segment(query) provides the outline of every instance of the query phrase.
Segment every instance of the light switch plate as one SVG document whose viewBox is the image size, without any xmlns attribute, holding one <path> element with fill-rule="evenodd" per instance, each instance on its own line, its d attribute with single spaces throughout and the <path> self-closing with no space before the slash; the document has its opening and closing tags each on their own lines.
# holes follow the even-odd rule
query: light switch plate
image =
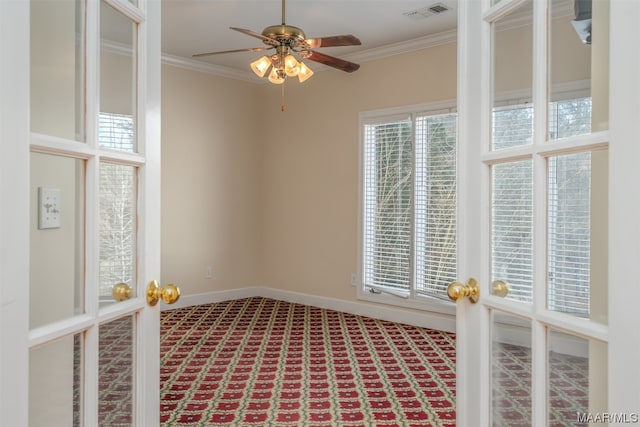
<svg viewBox="0 0 640 427">
<path fill-rule="evenodd" d="M 39 219 L 38 228 L 41 229 L 60 228 L 61 224 L 61 190 L 57 188 L 38 187 L 38 193 Z"/>
</svg>

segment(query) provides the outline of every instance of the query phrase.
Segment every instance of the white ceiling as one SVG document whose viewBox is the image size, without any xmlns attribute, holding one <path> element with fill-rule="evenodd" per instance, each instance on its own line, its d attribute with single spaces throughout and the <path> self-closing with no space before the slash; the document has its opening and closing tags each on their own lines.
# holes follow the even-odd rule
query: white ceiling
<svg viewBox="0 0 640 427">
<path fill-rule="evenodd" d="M 361 40 L 362 46 L 318 48 L 319 52 L 349 60 L 366 51 L 376 50 L 388 45 L 402 46 L 403 42 L 412 41 L 455 28 L 457 17 L 456 0 L 287 0 L 286 5 L 286 24 L 302 28 L 308 38 L 347 34 L 353 34 Z M 191 54 L 264 46 L 261 40 L 230 29 L 228 27 L 237 27 L 261 33 L 264 27 L 281 24 L 282 4 L 280 0 L 162 0 L 162 50 L 164 54 L 180 59 L 195 61 L 207 66 L 213 65 L 234 72 L 250 72 L 248 64 L 263 54 L 252 52 L 231 53 L 192 59 Z M 425 17 L 408 17 L 403 14 L 416 10 L 428 8 L 437 4 L 444 4 L 451 10 Z M 309 63 L 313 70 L 324 68 L 316 63 Z"/>
</svg>

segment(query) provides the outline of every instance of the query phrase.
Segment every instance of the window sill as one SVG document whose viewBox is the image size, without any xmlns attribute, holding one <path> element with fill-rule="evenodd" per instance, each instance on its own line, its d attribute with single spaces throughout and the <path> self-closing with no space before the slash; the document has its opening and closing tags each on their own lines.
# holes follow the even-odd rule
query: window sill
<svg viewBox="0 0 640 427">
<path fill-rule="evenodd" d="M 399 307 L 451 316 L 455 316 L 456 312 L 456 308 L 455 303 L 421 296 L 402 298 L 404 297 L 383 293 L 372 293 L 367 290 L 358 287 L 357 294 L 358 300 L 377 303 Z"/>
</svg>

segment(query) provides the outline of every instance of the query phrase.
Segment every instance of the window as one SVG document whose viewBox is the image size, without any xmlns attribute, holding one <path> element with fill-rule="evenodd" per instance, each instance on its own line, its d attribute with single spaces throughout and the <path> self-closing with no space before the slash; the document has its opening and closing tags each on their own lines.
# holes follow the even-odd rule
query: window
<svg viewBox="0 0 640 427">
<path fill-rule="evenodd" d="M 451 113 L 438 114 L 412 113 L 402 117 L 364 117 L 362 123 L 363 147 L 363 194 L 361 274 L 364 290 L 373 293 L 383 293 L 414 300 L 426 297 L 447 299 L 446 288 L 456 277 L 456 115 Z"/>
<path fill-rule="evenodd" d="M 414 112 L 403 114 L 361 114 L 362 150 L 362 196 L 360 274 L 364 295 L 381 293 L 423 303 L 427 299 L 448 300 L 446 291 L 450 282 L 457 280 L 456 237 L 456 113 L 430 114 Z M 548 158 L 548 309 L 586 317 L 589 312 L 590 260 L 590 153 Z M 492 175 L 499 186 L 493 186 L 492 219 L 493 280 L 509 277 L 510 297 L 525 302 L 531 302 L 533 281 L 532 253 L 533 195 L 531 191 L 532 164 L 531 159 L 493 166 Z M 533 107 L 526 102 L 496 107 L 493 112 L 493 149 L 508 149 L 532 142 Z M 553 140 L 590 132 L 591 100 L 588 96 L 550 103 L 549 138 Z M 395 300 L 402 305 L 411 305 Z"/>
</svg>

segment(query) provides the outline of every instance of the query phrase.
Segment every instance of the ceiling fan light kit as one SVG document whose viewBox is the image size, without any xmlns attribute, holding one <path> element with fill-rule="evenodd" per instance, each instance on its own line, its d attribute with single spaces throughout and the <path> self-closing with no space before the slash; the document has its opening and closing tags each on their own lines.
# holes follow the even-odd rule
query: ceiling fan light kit
<svg viewBox="0 0 640 427">
<path fill-rule="evenodd" d="M 280 84 L 284 83 L 286 77 L 298 77 L 299 82 L 304 82 L 314 74 L 312 70 L 305 64 L 301 61 L 298 61 L 293 55 L 289 54 L 284 59 L 279 55 L 275 55 L 271 57 L 264 56 L 251 63 L 250 67 L 257 76 L 262 78 L 271 70 L 268 76 L 268 80 L 275 84 Z"/>
<path fill-rule="evenodd" d="M 285 0 L 282 0 L 282 24 L 269 26 L 260 33 L 240 28 L 230 27 L 231 29 L 262 40 L 266 47 L 260 47 L 213 52 L 197 54 L 192 56 L 197 57 L 227 53 L 252 51 L 257 52 L 273 49 L 277 52 L 270 56 L 263 56 L 250 64 L 250 67 L 257 76 L 261 78 L 267 76 L 269 82 L 280 85 L 284 83 L 287 77 L 298 77 L 299 82 L 304 82 L 313 75 L 313 71 L 301 60 L 306 59 L 316 62 L 350 73 L 359 69 L 359 65 L 348 61 L 330 56 L 313 50 L 322 47 L 348 46 L 361 45 L 360 39 L 352 35 L 342 35 L 318 38 L 307 38 L 303 29 L 285 24 L 285 13 L 286 7 Z M 294 54 L 298 55 L 301 59 L 296 58 Z"/>
</svg>

